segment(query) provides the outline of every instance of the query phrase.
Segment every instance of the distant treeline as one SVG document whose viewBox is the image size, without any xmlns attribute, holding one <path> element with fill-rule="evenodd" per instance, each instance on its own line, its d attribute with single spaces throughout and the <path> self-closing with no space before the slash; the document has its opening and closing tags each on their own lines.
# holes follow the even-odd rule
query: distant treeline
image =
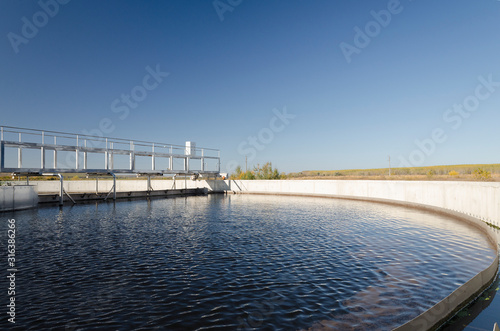
<svg viewBox="0 0 500 331">
<path fill-rule="evenodd" d="M 391 175 L 397 175 L 401 176 L 412 175 L 425 175 L 429 176 L 436 175 L 448 175 L 452 176 L 469 175 L 474 175 L 480 173 L 500 174 L 500 164 L 478 164 L 474 165 L 457 165 L 435 166 L 420 167 L 398 168 L 391 168 Z M 377 169 L 361 169 L 339 170 L 318 170 L 304 171 L 296 173 L 290 173 L 289 178 L 300 177 L 311 177 L 326 176 L 330 177 L 341 176 L 385 176 L 389 175 L 389 168 L 381 168 Z"/>
</svg>

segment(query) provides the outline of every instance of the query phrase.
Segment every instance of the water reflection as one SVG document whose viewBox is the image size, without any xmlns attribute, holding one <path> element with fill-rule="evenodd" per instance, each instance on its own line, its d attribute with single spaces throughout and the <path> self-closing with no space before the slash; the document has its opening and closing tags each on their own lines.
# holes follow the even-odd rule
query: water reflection
<svg viewBox="0 0 500 331">
<path fill-rule="evenodd" d="M 200 197 L 79 205 L 59 211 L 57 207 L 17 213 L 22 261 L 23 278 L 19 280 L 20 290 L 18 296 L 20 302 L 30 302 L 19 307 L 20 325 L 24 328 L 81 328 L 194 330 L 202 328 L 233 329 L 321 329 L 327 327 L 346 329 L 390 329 L 414 317 L 440 300 L 491 262 L 495 253 L 482 234 L 474 228 L 445 217 L 398 207 L 352 201 L 312 198 L 257 196 L 204 196 Z"/>
</svg>

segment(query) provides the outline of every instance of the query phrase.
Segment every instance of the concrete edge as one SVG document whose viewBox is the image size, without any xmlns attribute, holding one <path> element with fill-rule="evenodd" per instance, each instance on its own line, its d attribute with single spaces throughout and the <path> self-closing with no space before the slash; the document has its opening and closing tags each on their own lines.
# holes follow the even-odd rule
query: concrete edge
<svg viewBox="0 0 500 331">
<path fill-rule="evenodd" d="M 202 188 L 189 188 L 185 189 L 173 189 L 167 190 L 145 191 L 136 191 L 116 192 L 116 200 L 147 198 L 164 198 L 182 196 L 195 196 L 208 194 L 207 190 Z M 113 201 L 113 197 L 112 194 L 104 193 L 84 193 L 80 192 L 74 193 L 69 192 L 69 194 L 75 202 L 98 201 Z M 59 193 L 47 193 L 38 195 L 39 204 L 49 204 L 58 203 L 60 199 Z M 64 203 L 72 201 L 66 195 L 63 197 Z"/>
<path fill-rule="evenodd" d="M 393 330 L 397 331 L 434 330 L 438 328 L 450 318 L 458 311 L 478 296 L 487 288 L 491 285 L 495 278 L 499 268 L 499 244 L 497 238 L 490 228 L 484 221 L 462 213 L 443 208 L 410 202 L 386 199 L 324 194 L 273 193 L 267 192 L 238 192 L 234 194 L 267 195 L 317 197 L 349 200 L 364 201 L 399 206 L 428 211 L 453 218 L 473 226 L 482 231 L 486 236 L 496 252 L 496 257 L 490 265 L 468 281 L 458 288 L 445 298 L 423 313 Z"/>
<path fill-rule="evenodd" d="M 38 201 L 37 191 L 35 187 L 31 185 L 16 185 L 14 186 L 0 186 L 0 213 L 7 212 L 36 208 Z"/>
</svg>

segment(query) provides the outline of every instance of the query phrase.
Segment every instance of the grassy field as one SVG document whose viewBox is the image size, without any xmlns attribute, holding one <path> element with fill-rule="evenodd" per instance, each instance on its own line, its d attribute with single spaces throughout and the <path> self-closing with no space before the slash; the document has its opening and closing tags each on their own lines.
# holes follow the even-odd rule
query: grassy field
<svg viewBox="0 0 500 331">
<path fill-rule="evenodd" d="M 390 177 L 389 174 L 389 168 L 368 169 L 328 170 L 312 170 L 295 173 L 289 173 L 286 177 L 291 180 L 298 179 L 325 179 L 348 180 L 441 180 L 464 181 L 491 181 L 500 182 L 500 164 L 478 164 L 472 165 L 468 165 L 453 165 L 403 168 L 392 168 Z M 64 174 L 64 180 L 96 180 L 93 176 L 87 179 L 84 174 Z M 30 180 L 59 180 L 58 177 L 41 176 L 39 177 L 30 177 Z M 14 180 L 9 174 L 0 174 L 0 181 L 7 181 L 18 180 L 17 176 Z M 120 180 L 126 179 L 128 180 L 143 179 L 146 177 L 121 177 Z M 171 179 L 164 177 L 156 177 L 153 179 Z M 26 180 L 26 176 L 21 176 L 19 180 Z"/>
<path fill-rule="evenodd" d="M 451 180 L 474 181 L 500 181 L 500 164 L 479 164 L 469 165 L 455 165 L 435 166 L 421 167 L 399 168 L 392 168 L 390 177 L 389 174 L 389 168 L 369 169 L 330 170 L 312 170 L 289 174 L 289 179 L 361 179 L 384 180 Z"/>
</svg>

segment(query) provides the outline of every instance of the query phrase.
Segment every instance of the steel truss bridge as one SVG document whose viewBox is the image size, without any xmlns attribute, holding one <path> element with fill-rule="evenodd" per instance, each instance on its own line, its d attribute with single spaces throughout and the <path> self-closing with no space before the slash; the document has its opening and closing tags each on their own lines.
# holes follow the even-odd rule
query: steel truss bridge
<svg viewBox="0 0 500 331">
<path fill-rule="evenodd" d="M 151 176 L 175 175 L 211 177 L 220 175 L 220 151 L 216 149 L 204 148 L 197 148 L 193 142 L 186 142 L 186 146 L 153 142 L 96 136 L 7 126 L 0 126 L 0 172 L 15 175 L 37 176 L 46 175 L 59 176 L 61 181 L 61 202 L 63 193 L 63 174 L 73 173 L 81 173 L 89 175 L 112 175 L 114 181 L 112 197 L 116 198 L 116 174 L 127 175 L 148 176 L 149 181 Z M 31 154 L 23 159 L 23 152 L 27 153 Z M 33 155 L 33 150 L 37 151 L 38 157 Z"/>
</svg>

